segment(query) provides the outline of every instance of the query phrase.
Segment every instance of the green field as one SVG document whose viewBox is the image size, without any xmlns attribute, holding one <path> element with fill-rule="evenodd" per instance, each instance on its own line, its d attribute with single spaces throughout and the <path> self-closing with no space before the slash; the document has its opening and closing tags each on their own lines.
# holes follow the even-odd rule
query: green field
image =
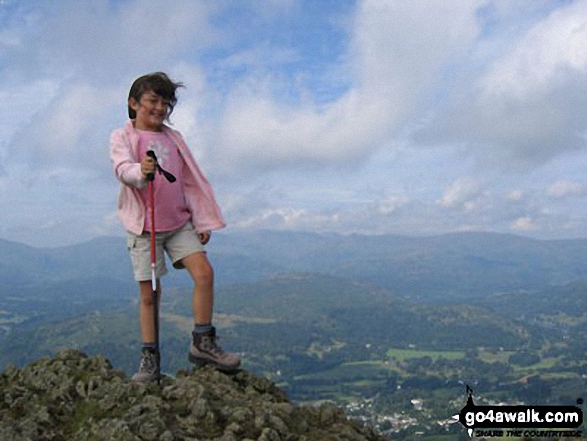
<svg viewBox="0 0 587 441">
<path fill-rule="evenodd" d="M 407 349 L 391 348 L 387 353 L 388 357 L 399 361 L 403 361 L 412 358 L 419 358 L 428 356 L 434 360 L 441 358 L 449 359 L 453 360 L 457 359 L 461 359 L 465 357 L 465 352 L 461 351 L 435 351 L 415 349 Z"/>
<path fill-rule="evenodd" d="M 360 362 L 351 362 L 342 364 L 332 369 L 316 373 L 297 376 L 293 377 L 295 381 L 312 380 L 324 380 L 349 381 L 379 378 L 384 378 L 392 369 L 382 361 L 362 361 Z"/>
</svg>

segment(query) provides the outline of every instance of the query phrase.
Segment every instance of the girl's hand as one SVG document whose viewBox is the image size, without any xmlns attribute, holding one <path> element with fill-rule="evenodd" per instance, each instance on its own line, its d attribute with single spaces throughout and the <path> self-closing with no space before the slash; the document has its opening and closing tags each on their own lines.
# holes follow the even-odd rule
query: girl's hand
<svg viewBox="0 0 587 441">
<path fill-rule="evenodd" d="M 156 161 L 152 158 L 148 156 L 145 156 L 141 161 L 141 170 L 142 174 L 146 177 L 147 175 L 155 173 L 156 169 Z"/>
<path fill-rule="evenodd" d="M 209 241 L 211 237 L 211 232 L 209 231 L 205 231 L 207 232 L 198 233 L 198 238 L 200 242 L 202 245 L 206 245 Z"/>
</svg>

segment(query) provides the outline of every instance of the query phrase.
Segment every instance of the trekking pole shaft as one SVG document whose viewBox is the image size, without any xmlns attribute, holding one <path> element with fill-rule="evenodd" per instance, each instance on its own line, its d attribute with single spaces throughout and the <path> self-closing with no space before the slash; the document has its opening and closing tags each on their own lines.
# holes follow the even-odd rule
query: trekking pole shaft
<svg viewBox="0 0 587 441">
<path fill-rule="evenodd" d="M 159 319 L 158 302 L 157 283 L 155 270 L 156 264 L 156 240 L 155 217 L 154 192 L 153 184 L 154 174 L 149 177 L 149 202 L 150 210 L 151 232 L 150 236 L 151 246 L 151 277 L 153 306 L 153 320 L 155 339 L 156 373 L 157 382 L 160 386 L 160 360 L 159 337 Z"/>
<path fill-rule="evenodd" d="M 154 198 L 153 180 L 149 180 L 149 200 L 150 212 L 151 232 L 150 236 L 151 244 L 151 273 L 152 291 L 155 292 L 157 287 L 156 284 L 156 276 L 155 272 L 156 258 L 155 221 Z"/>
</svg>

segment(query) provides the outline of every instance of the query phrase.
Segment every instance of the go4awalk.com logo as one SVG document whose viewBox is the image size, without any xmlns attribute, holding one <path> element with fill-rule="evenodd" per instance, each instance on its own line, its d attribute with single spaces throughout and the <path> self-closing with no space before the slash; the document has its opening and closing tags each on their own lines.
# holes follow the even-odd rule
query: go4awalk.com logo
<svg viewBox="0 0 587 441">
<path fill-rule="evenodd" d="M 579 438 L 583 435 L 579 429 L 583 421 L 583 412 L 578 406 L 552 406 L 512 405 L 496 406 L 484 405 L 476 406 L 473 400 L 473 390 L 467 385 L 468 398 L 467 403 L 455 418 L 468 430 L 469 436 L 486 437 L 524 437 L 557 438 L 562 437 Z M 582 404 L 583 400 L 579 399 L 576 404 Z"/>
</svg>

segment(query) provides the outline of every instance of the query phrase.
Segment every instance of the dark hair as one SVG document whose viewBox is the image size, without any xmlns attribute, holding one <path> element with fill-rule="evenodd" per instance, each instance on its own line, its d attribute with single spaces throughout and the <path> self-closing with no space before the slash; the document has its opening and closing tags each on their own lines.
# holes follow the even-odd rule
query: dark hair
<svg viewBox="0 0 587 441">
<path fill-rule="evenodd" d="M 134 98 L 138 103 L 144 93 L 150 91 L 160 96 L 169 101 L 168 113 L 166 119 L 168 119 L 172 112 L 174 107 L 177 102 L 176 91 L 179 87 L 184 87 L 182 83 L 174 82 L 163 72 L 156 72 L 139 77 L 139 78 L 134 81 L 129 92 L 129 99 Z M 128 105 L 128 114 L 130 119 L 136 119 L 136 112 Z"/>
</svg>

